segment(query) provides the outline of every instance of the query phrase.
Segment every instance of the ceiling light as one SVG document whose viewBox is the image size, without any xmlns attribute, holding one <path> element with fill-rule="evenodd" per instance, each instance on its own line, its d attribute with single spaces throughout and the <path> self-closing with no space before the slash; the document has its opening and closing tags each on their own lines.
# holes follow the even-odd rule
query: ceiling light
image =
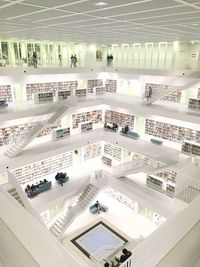
<svg viewBox="0 0 200 267">
<path fill-rule="evenodd" d="M 98 2 L 93 5 L 100 6 L 105 6 L 109 4 L 105 2 Z"/>
<path fill-rule="evenodd" d="M 197 26 L 199 24 L 194 23 L 196 24 L 192 24 L 193 26 Z"/>
</svg>

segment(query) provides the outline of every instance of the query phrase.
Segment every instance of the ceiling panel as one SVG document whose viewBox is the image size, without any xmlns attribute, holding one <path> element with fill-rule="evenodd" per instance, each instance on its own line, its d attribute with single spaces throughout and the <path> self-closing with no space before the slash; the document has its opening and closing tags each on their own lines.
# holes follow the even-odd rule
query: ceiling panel
<svg viewBox="0 0 200 267">
<path fill-rule="evenodd" d="M 122 15 L 115 17 L 115 19 L 124 20 L 131 20 L 140 19 L 142 20 L 146 18 L 157 17 L 162 17 L 162 16 L 175 14 L 176 15 L 181 13 L 192 12 L 196 11 L 197 13 L 196 9 L 195 9 L 191 7 L 181 6 L 182 7 L 177 7 L 162 9 L 160 10 L 146 11 L 138 13 L 134 13 L 123 15 Z"/>
<path fill-rule="evenodd" d="M 102 10 L 109 8 L 109 9 L 112 7 L 125 5 L 129 4 L 142 2 L 144 0 L 120 0 L 112 0 L 106 1 L 104 2 L 108 4 L 104 6 L 99 5 L 101 6 L 96 5 L 94 5 L 100 1 L 98 1 L 90 0 L 85 2 L 79 3 L 77 3 L 74 1 L 76 4 L 75 4 L 68 6 L 64 6 L 59 9 L 62 9 L 67 10 L 75 12 L 85 12 L 97 10 L 104 9 Z"/>
<path fill-rule="evenodd" d="M 18 17 L 11 20 L 14 20 L 19 22 L 24 21 L 29 21 L 34 22 L 38 20 L 42 20 L 51 18 L 63 16 L 71 15 L 71 13 L 62 12 L 55 10 L 46 10 L 48 11 L 44 11 L 32 14 L 27 15 L 20 17 Z"/>
<path fill-rule="evenodd" d="M 90 13 L 97 16 L 103 16 L 101 17 L 109 16 L 122 15 L 120 14 L 126 13 L 141 12 L 147 10 L 152 10 L 160 8 L 164 8 L 172 6 L 180 6 L 180 3 L 170 0 L 166 1 L 158 0 L 151 0 L 153 1 L 149 1 L 141 3 L 134 3 L 130 5 L 127 5 L 114 8 L 106 9 L 105 9 L 101 11 L 95 11 L 91 13 L 90 11 Z"/>
<path fill-rule="evenodd" d="M 135 42 L 146 41 L 150 42 L 167 40 L 171 42 L 175 39 L 183 40 L 196 39 L 200 39 L 200 0 L 131 0 L 105 0 L 106 5 L 102 6 L 95 5 L 100 0 L 16 0 L 0 0 L 0 10 L 1 14 L 0 19 L 0 38 L 4 36 L 23 38 L 58 40 L 63 41 L 72 40 L 70 41 L 95 42 L 100 41 L 106 43 L 125 42 L 127 43 L 135 41 Z"/>
<path fill-rule="evenodd" d="M 25 3 L 37 5 L 47 7 L 53 7 L 63 5 L 70 4 L 78 1 L 74 0 L 24 0 L 23 3 Z"/>
<path fill-rule="evenodd" d="M 38 22 L 43 22 L 41 23 L 46 25 L 50 24 L 54 24 L 57 25 L 61 24 L 65 24 L 77 21 L 84 21 L 92 18 L 91 17 L 91 16 L 84 15 L 78 14 L 72 15 L 74 14 L 71 14 L 64 17 L 52 18 L 51 18 L 43 20 L 39 20 L 35 22 L 37 23 Z"/>
<path fill-rule="evenodd" d="M 41 9 L 41 8 L 33 6 L 30 6 L 18 4 L 13 4 L 15 5 L 12 5 L 2 9 L 0 9 L 1 15 L 0 14 L 1 19 L 3 18 L 8 19 L 12 17 L 23 15 L 25 14 L 34 12 L 42 10 Z"/>
</svg>

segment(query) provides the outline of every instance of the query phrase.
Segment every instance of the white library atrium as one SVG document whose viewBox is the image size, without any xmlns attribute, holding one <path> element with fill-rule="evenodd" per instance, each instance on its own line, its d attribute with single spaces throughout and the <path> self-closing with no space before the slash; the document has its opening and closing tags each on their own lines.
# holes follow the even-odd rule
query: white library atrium
<svg viewBox="0 0 200 267">
<path fill-rule="evenodd" d="M 81 0 L 0 0 L 0 202 L 0 267 L 200 267 L 200 89 L 200 0 Z"/>
</svg>

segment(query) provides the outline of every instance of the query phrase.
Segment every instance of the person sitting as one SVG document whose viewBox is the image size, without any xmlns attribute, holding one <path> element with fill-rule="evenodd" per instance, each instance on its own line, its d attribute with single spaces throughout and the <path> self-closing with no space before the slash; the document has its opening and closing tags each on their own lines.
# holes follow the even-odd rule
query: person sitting
<svg viewBox="0 0 200 267">
<path fill-rule="evenodd" d="M 120 256 L 120 258 L 115 257 L 115 259 L 118 263 L 122 263 L 126 261 L 132 254 L 130 250 L 129 252 L 125 247 L 122 251 L 123 254 Z"/>
<path fill-rule="evenodd" d="M 113 123 L 113 128 L 116 132 L 118 130 L 118 126 L 117 123 Z"/>
<path fill-rule="evenodd" d="M 98 200 L 97 200 L 95 204 L 95 206 L 97 209 L 98 214 L 100 214 L 100 212 L 101 210 L 105 212 L 105 210 L 100 204 Z"/>
<path fill-rule="evenodd" d="M 59 180 L 60 174 L 58 171 L 55 177 L 56 180 Z"/>
<path fill-rule="evenodd" d="M 127 125 L 123 128 L 122 129 L 122 133 L 127 134 L 129 130 L 129 126 Z"/>
<path fill-rule="evenodd" d="M 48 182 L 45 178 L 43 182 L 46 183 Z"/>
</svg>

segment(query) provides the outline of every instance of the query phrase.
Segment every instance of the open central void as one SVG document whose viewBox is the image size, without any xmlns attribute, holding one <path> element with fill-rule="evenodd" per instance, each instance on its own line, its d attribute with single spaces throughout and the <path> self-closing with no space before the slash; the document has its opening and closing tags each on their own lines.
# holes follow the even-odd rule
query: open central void
<svg viewBox="0 0 200 267">
<path fill-rule="evenodd" d="M 72 240 L 73 244 L 75 244 L 83 253 L 89 257 L 93 257 L 96 261 L 100 262 L 102 261 L 119 248 L 123 246 L 127 241 L 127 240 L 118 234 L 104 223 L 103 222 L 99 222 L 99 223 L 95 225 L 91 228 L 84 232 L 76 238 Z"/>
</svg>

